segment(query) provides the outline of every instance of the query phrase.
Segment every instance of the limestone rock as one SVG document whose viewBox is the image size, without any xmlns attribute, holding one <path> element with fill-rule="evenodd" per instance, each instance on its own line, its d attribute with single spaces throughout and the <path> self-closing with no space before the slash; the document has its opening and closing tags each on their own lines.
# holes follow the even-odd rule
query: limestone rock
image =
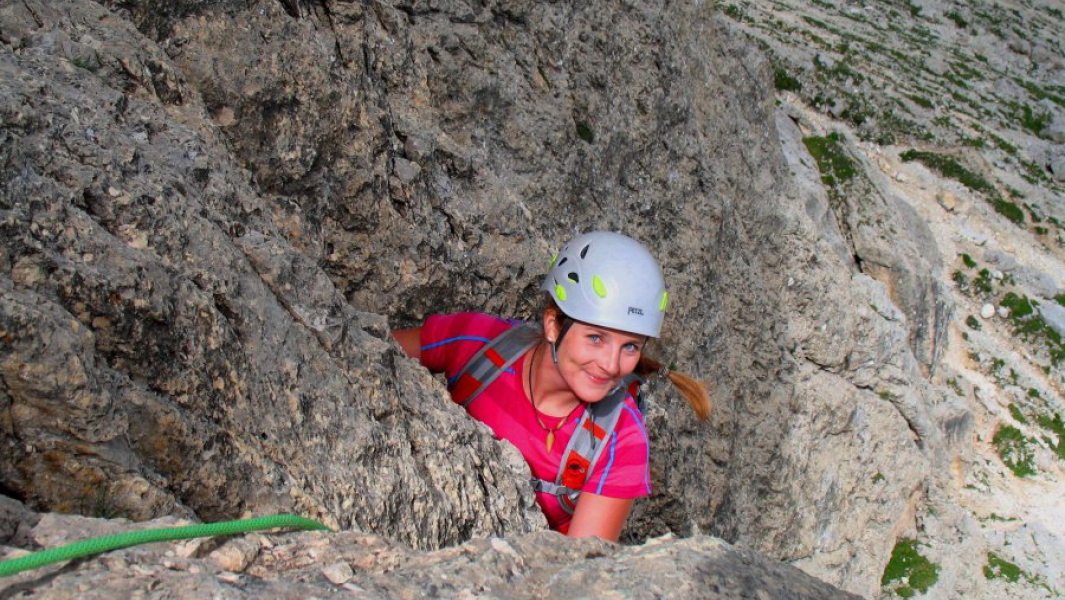
<svg viewBox="0 0 1065 600">
<path fill-rule="evenodd" d="M 1065 336 L 1065 308 L 1053 301 L 1044 301 L 1039 304 L 1038 309 L 1040 317 L 1060 336 Z"/>
<path fill-rule="evenodd" d="M 0 260 L 0 375 L 3 379 L 0 468 L 3 485 L 40 508 L 142 519 L 171 514 L 215 520 L 244 513 L 301 512 L 341 527 L 377 528 L 418 547 L 436 547 L 480 534 L 527 531 L 544 525 L 527 493 L 522 460 L 448 404 L 438 386 L 391 343 L 385 318 L 354 309 L 312 258 L 300 253 L 288 203 L 255 188 L 208 117 L 211 112 L 165 52 L 117 15 L 92 2 L 70 1 L 7 6 L 0 14 L 0 26 L 20 48 L 0 55 L 4 78 L 1 125 L 15 137 L 4 142 L 0 208 L 4 231 Z M 76 68 L 61 46 L 47 42 L 60 34 L 74 40 L 70 53 L 100 61 L 99 69 Z"/>
<path fill-rule="evenodd" d="M 793 567 L 769 561 L 751 552 L 706 536 L 654 539 L 641 546 L 623 546 L 594 539 L 572 540 L 551 531 L 512 537 L 503 552 L 492 540 L 483 539 L 435 552 L 419 552 L 372 535 L 349 531 L 334 534 L 314 533 L 260 535 L 262 545 L 253 562 L 239 575 L 221 570 L 210 559 L 173 556 L 173 543 L 147 544 L 96 556 L 67 567 L 53 565 L 0 580 L 0 594 L 18 591 L 19 598 L 110 598 L 135 596 L 147 598 L 305 598 L 350 597 L 351 592 L 370 598 L 421 598 L 425 597 L 526 599 L 564 597 L 579 589 L 599 597 L 630 599 L 696 597 L 714 600 L 757 598 L 804 599 L 858 599 Z M 86 535 L 111 534 L 128 530 L 127 522 L 47 515 L 31 533 L 38 539 L 73 541 Z M 149 522 L 144 527 L 163 525 Z"/>
<path fill-rule="evenodd" d="M 652 444 L 652 497 L 637 504 L 625 540 L 708 532 L 803 568 L 865 596 L 877 588 L 898 520 L 944 456 L 943 428 L 930 408 L 921 369 L 935 370 L 950 310 L 937 287 L 926 230 L 874 181 L 838 208 L 796 182 L 795 158 L 809 167 L 793 130 L 778 129 L 771 67 L 754 43 L 724 23 L 712 4 L 521 3 L 504 0 L 465 4 L 232 1 L 184 3 L 29 0 L 1 8 L 0 228 L 0 484 L 37 509 L 144 519 L 168 515 L 213 521 L 246 513 L 299 512 L 337 526 L 390 537 L 361 561 L 388 565 L 396 544 L 482 556 L 487 535 L 514 539 L 543 527 L 520 457 L 449 403 L 442 383 L 400 354 L 387 329 L 415 323 L 431 311 L 478 310 L 529 318 L 539 304 L 537 285 L 551 251 L 575 230 L 620 229 L 646 242 L 660 259 L 673 292 L 669 319 L 657 354 L 709 381 L 716 404 L 710 424 L 696 423 L 676 393 L 652 382 L 645 416 Z M 183 578 L 184 593 L 201 598 L 284 560 L 238 549 L 205 566 L 183 556 L 151 576 Z M 663 549 L 621 550 L 582 541 L 581 551 L 618 557 L 628 590 L 648 571 L 697 573 L 701 557 L 670 568 L 662 564 L 718 544 L 694 537 Z M 572 554 L 533 579 L 561 588 L 605 578 L 594 563 L 569 572 Z M 494 549 L 483 580 L 502 590 L 516 561 Z M 294 595 L 331 564 L 359 562 L 334 555 L 309 568 Z M 369 590 L 408 590 L 402 579 L 345 582 Z M 205 579 L 221 563 L 241 571 Z M 757 561 L 746 549 L 725 562 Z"/>
<path fill-rule="evenodd" d="M 939 191 L 936 196 L 936 200 L 943 209 L 949 211 L 953 211 L 957 205 L 957 201 L 953 193 L 946 191 Z"/>
</svg>

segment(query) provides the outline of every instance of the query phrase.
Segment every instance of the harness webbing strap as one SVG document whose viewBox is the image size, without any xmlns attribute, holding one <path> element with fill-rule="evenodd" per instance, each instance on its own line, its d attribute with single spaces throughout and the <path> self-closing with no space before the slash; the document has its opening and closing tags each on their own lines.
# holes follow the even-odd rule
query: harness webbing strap
<svg viewBox="0 0 1065 600">
<path fill-rule="evenodd" d="M 614 430 L 620 417 L 625 399 L 633 387 L 633 394 L 643 380 L 633 373 L 623 378 L 609 395 L 600 401 L 587 404 L 579 421 L 562 454 L 563 458 L 553 482 L 535 478 L 530 479 L 534 491 L 555 495 L 565 512 L 573 514 L 582 488 Z M 473 355 L 455 376 L 450 390 L 453 400 L 464 407 L 468 405 L 503 372 L 542 338 L 541 330 L 528 324 L 522 324 L 511 328 L 498 335 Z"/>
<path fill-rule="evenodd" d="M 450 390 L 454 402 L 464 407 L 472 401 L 506 369 L 542 338 L 539 330 L 527 324 L 522 324 L 509 329 L 494 338 L 470 358 L 456 376 Z"/>
<path fill-rule="evenodd" d="M 532 480 L 534 489 L 555 495 L 566 513 L 573 514 L 582 488 L 603 450 L 607 447 L 606 439 L 614 430 L 619 419 L 624 401 L 628 393 L 628 388 L 631 383 L 640 379 L 634 375 L 628 375 L 619 383 L 614 391 L 602 400 L 588 404 L 563 452 L 563 460 L 553 482 L 537 479 Z"/>
</svg>

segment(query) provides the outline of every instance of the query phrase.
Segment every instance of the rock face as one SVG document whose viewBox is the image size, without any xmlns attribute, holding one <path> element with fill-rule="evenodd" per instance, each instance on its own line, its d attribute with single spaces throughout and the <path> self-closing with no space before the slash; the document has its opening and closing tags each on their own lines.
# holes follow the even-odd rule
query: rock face
<svg viewBox="0 0 1065 600">
<path fill-rule="evenodd" d="M 447 407 L 439 388 L 390 343 L 386 318 L 355 310 L 314 262 L 290 243 L 210 122 L 204 107 L 163 52 L 101 6 L 89 2 L 7 6 L 2 28 L 13 44 L 3 55 L 3 242 L 0 285 L 4 431 L 1 465 L 4 487 L 36 506 L 65 511 L 143 519 L 172 513 L 214 520 L 249 510 L 296 510 L 338 526 L 383 530 L 411 544 L 430 548 L 480 535 L 542 528 L 542 518 L 525 493 L 522 459 Z"/>
<path fill-rule="evenodd" d="M 442 386 L 392 345 L 386 332 L 437 311 L 481 309 L 515 316 L 534 315 L 538 280 L 552 250 L 575 230 L 618 229 L 646 242 L 661 260 L 671 292 L 671 313 L 657 354 L 710 382 L 716 404 L 710 424 L 696 423 L 673 392 L 652 385 L 646 419 L 653 446 L 653 497 L 638 504 L 625 537 L 634 543 L 665 533 L 710 533 L 801 567 L 848 590 L 870 596 L 877 587 L 897 529 L 948 450 L 911 347 L 932 348 L 931 332 L 913 343 L 911 315 L 894 307 L 891 290 L 857 270 L 838 215 L 798 178 L 781 148 L 796 141 L 778 129 L 769 66 L 751 45 L 725 27 L 708 4 L 334 2 L 28 2 L 1 7 L 0 240 L 0 486 L 37 509 L 144 519 L 168 514 L 212 520 L 250 512 L 293 511 L 429 549 L 489 535 L 515 535 L 544 527 L 528 493 L 521 458 L 447 404 Z M 670 553 L 716 545 L 696 537 Z M 918 315 L 922 327 L 935 322 L 935 311 Z"/>
<path fill-rule="evenodd" d="M 574 596 L 637 599 L 671 597 L 715 600 L 761 598 L 788 600 L 857 599 L 790 566 L 780 564 L 706 536 L 655 539 L 640 547 L 626 547 L 591 539 L 569 540 L 554 532 L 541 532 L 504 539 L 492 537 L 433 552 L 418 552 L 378 536 L 354 532 L 333 534 L 246 535 L 229 540 L 203 539 L 141 546 L 87 559 L 75 569 L 50 566 L 0 581 L 0 593 L 17 593 L 22 598 L 111 598 L 136 596 L 150 598 L 308 598 L 351 597 L 353 591 L 359 598 L 477 598 L 532 599 Z M 131 531 L 132 523 L 47 514 L 27 534 L 31 541 L 51 547 L 78 539 Z M 136 529 L 174 525 L 172 518 L 135 525 Z"/>
</svg>

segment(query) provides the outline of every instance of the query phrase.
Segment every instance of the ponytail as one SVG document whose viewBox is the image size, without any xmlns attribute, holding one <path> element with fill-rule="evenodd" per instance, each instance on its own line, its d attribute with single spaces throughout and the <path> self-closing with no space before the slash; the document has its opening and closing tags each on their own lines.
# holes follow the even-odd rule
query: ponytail
<svg viewBox="0 0 1065 600">
<path fill-rule="evenodd" d="M 673 384 L 691 407 L 698 419 L 705 421 L 709 416 L 712 406 L 712 402 L 704 385 L 696 379 L 669 368 L 665 368 L 661 363 L 642 355 L 639 364 L 635 370 L 638 375 L 645 377 L 659 373 L 664 374 L 669 381 Z"/>
</svg>

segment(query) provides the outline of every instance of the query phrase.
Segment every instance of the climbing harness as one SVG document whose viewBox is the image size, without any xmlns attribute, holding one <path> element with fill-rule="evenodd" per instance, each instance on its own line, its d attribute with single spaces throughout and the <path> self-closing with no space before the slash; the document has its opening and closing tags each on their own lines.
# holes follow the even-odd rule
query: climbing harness
<svg viewBox="0 0 1065 600">
<path fill-rule="evenodd" d="M 49 564 L 90 556 L 113 550 L 149 543 L 202 537 L 225 536 L 253 531 L 279 528 L 330 531 L 328 527 L 316 521 L 293 515 L 282 514 L 255 518 L 214 523 L 134 531 L 83 540 L 59 547 L 36 552 L 13 559 L 0 561 L 0 577 L 7 577 L 20 572 L 45 566 Z"/>
<path fill-rule="evenodd" d="M 535 491 L 555 495 L 566 514 L 573 514 L 583 485 L 607 444 L 601 443 L 612 434 L 620 416 L 626 395 L 638 396 L 638 389 L 643 380 L 635 374 L 628 374 L 603 400 L 587 404 L 574 432 L 562 453 L 563 457 L 554 482 L 531 477 L 530 481 Z M 454 402 L 466 407 L 503 372 L 542 338 L 541 330 L 523 322 L 499 334 L 473 355 L 456 375 L 451 378 L 452 384 L 448 386 Z"/>
</svg>

